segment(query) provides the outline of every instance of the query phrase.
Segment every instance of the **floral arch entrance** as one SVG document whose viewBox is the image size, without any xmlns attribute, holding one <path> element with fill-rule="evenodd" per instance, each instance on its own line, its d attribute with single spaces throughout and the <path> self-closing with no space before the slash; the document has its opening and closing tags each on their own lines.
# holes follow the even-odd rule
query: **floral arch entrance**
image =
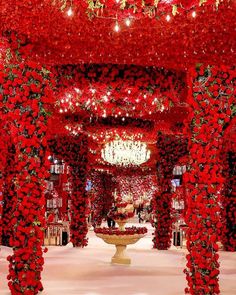
<svg viewBox="0 0 236 295">
<path fill-rule="evenodd" d="M 235 89 L 236 73 L 234 63 L 234 29 L 228 20 L 225 24 L 225 19 L 234 19 L 235 1 L 208 1 L 203 10 L 193 0 L 190 6 L 186 5 L 186 1 L 171 3 L 172 13 L 177 16 L 173 21 L 177 28 L 175 45 L 177 54 L 173 51 L 171 38 L 173 27 L 169 27 L 166 13 L 170 4 L 164 4 L 163 16 L 157 26 L 164 31 L 161 35 L 153 27 L 153 32 L 158 42 L 153 37 L 149 24 L 150 19 L 141 17 L 129 39 L 130 48 L 125 49 L 126 31 L 116 39 L 117 28 L 111 35 L 107 20 L 94 19 L 98 26 L 93 29 L 85 16 L 69 23 L 68 17 L 62 19 L 63 26 L 57 27 L 66 8 L 59 10 L 48 1 L 41 5 L 35 0 L 31 4 L 24 2 L 13 11 L 11 1 L 0 4 L 1 41 L 0 58 L 1 154 L 0 158 L 1 172 L 1 223 L 2 241 L 12 247 L 13 253 L 9 257 L 9 287 L 12 294 L 36 294 L 43 289 L 41 278 L 43 267 L 43 243 L 45 223 L 45 205 L 44 182 L 48 177 L 49 162 L 48 157 L 52 154 L 69 165 L 72 189 L 70 234 L 74 248 L 87 246 L 87 205 L 86 180 L 88 171 L 107 171 L 116 176 L 156 174 L 159 190 L 153 197 L 153 213 L 155 220 L 154 248 L 161 250 L 169 249 L 171 237 L 171 199 L 170 188 L 173 168 L 184 156 L 187 160 L 188 168 L 184 176 L 187 208 L 185 218 L 187 226 L 187 263 L 185 271 L 188 286 L 184 292 L 192 294 L 219 294 L 219 240 L 227 251 L 235 251 L 235 227 L 232 219 L 235 214 L 235 197 L 233 191 L 235 184 Z M 104 163 L 100 153 L 103 147 L 117 137 L 126 140 L 145 142 L 151 152 L 150 158 L 137 169 L 123 169 Z M 137 7 L 139 17 L 145 12 L 157 12 L 158 1 L 149 6 L 149 0 L 146 9 Z M 82 6 L 75 1 L 75 11 L 85 12 L 85 7 L 91 9 L 93 1 L 84 1 Z M 206 40 L 197 40 L 194 32 L 198 32 L 205 17 L 209 21 L 201 32 Z M 150 46 L 146 55 L 146 48 L 136 42 L 138 36 L 145 39 Z M 105 47 L 103 53 L 98 52 L 99 45 L 92 51 L 94 39 Z M 106 185 L 112 190 L 111 180 L 106 174 Z M 114 8 L 106 5 L 108 19 Z M 130 1 L 124 1 L 127 5 L 122 9 L 130 11 Z M 98 12 L 101 7 L 93 7 L 92 16 Z M 229 40 L 225 41 L 225 31 L 229 33 Z M 116 29 L 122 19 L 116 18 Z M 77 29 L 83 25 L 80 38 Z M 107 41 L 105 46 L 96 36 Z M 17 22 L 20 16 L 25 15 L 29 16 Z M 40 8 L 44 17 L 38 18 Z M 194 22 L 197 13 L 200 21 Z M 140 33 L 141 27 L 145 28 L 144 33 Z M 228 140 L 227 133 L 233 138 Z M 86 36 L 88 44 L 84 41 Z"/>
</svg>

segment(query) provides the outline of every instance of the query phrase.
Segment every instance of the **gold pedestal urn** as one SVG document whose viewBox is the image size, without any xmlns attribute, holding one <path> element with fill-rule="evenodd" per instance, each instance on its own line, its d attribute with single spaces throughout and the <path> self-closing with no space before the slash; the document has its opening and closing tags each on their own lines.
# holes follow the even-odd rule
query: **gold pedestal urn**
<svg viewBox="0 0 236 295">
<path fill-rule="evenodd" d="M 116 251 L 114 255 L 111 260 L 112 265 L 113 264 L 123 264 L 127 265 L 131 264 L 131 259 L 127 256 L 126 251 L 127 244 L 128 245 L 136 243 L 139 239 L 140 239 L 146 235 L 147 229 L 144 227 L 135 227 L 125 228 L 125 223 L 126 225 L 127 220 L 115 220 L 119 226 L 119 228 L 111 229 L 113 228 L 99 228 L 95 230 L 96 235 L 100 238 L 104 240 L 107 244 L 112 244 L 116 246 Z"/>
</svg>

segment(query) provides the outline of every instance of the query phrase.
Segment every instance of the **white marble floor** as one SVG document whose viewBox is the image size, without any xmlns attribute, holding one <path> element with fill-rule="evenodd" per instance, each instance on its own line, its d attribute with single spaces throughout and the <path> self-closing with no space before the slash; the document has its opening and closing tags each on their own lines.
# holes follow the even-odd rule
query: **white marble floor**
<svg viewBox="0 0 236 295">
<path fill-rule="evenodd" d="M 41 295 L 148 295 L 183 295 L 186 286 L 185 275 L 182 273 L 185 266 L 185 258 L 186 250 L 173 247 L 167 251 L 159 251 L 152 249 L 151 234 L 150 228 L 148 235 L 136 244 L 128 247 L 128 253 L 132 260 L 131 266 L 110 265 L 110 259 L 114 252 L 114 246 L 106 244 L 101 240 L 96 237 L 92 231 L 89 232 L 89 244 L 87 248 L 81 249 L 73 248 L 69 245 L 65 247 L 48 247 L 49 251 L 45 255 L 45 267 L 43 275 L 44 290 Z M 236 294 L 236 253 L 220 252 L 221 268 L 220 283 L 222 295 L 232 295 Z M 7 287 L 6 274 L 7 276 L 8 266 L 5 258 L 12 251 L 8 248 L 2 247 L 0 254 L 0 294 L 5 295 L 10 294 Z"/>
</svg>

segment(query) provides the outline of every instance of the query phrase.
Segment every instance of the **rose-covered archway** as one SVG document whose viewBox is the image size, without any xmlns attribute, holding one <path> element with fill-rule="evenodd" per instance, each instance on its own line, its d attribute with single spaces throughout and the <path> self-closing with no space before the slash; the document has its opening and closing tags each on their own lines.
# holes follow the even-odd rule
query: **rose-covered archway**
<svg viewBox="0 0 236 295">
<path fill-rule="evenodd" d="M 10 33 L 10 38 L 0 48 L 0 77 L 1 126 L 5 130 L 1 134 L 1 180 L 0 211 L 3 215 L 0 224 L 3 228 L 5 242 L 13 246 L 13 255 L 8 258 L 10 262 L 9 284 L 12 294 L 36 294 L 42 289 L 41 274 L 43 264 L 42 249 L 44 222 L 44 207 L 43 182 L 47 175 L 47 159 L 49 147 L 46 135 L 49 129 L 66 135 L 62 145 L 61 155 L 70 162 L 74 183 L 72 238 L 74 245 L 86 246 L 86 212 L 87 201 L 84 189 L 87 162 L 93 157 L 87 156 L 87 136 L 92 134 L 87 128 L 87 123 L 99 122 L 107 126 L 119 125 L 124 120 L 128 126 L 133 120 L 142 128 L 152 122 L 159 127 L 153 131 L 163 130 L 165 139 L 170 135 L 182 137 L 183 118 L 186 114 L 185 106 L 190 112 L 185 137 L 188 141 L 188 150 L 190 154 L 189 169 L 185 179 L 187 191 L 187 205 L 186 222 L 189 227 L 187 247 L 189 252 L 186 272 L 189 287 L 185 291 L 194 294 L 219 294 L 219 282 L 218 242 L 220 238 L 226 250 L 235 250 L 235 237 L 233 233 L 232 220 L 235 209 L 235 197 L 232 193 L 235 184 L 233 170 L 235 158 L 232 154 L 234 142 L 228 143 L 222 139 L 227 124 L 234 124 L 232 119 L 235 115 L 235 68 L 231 67 L 235 60 L 235 32 L 233 24 L 235 1 L 189 1 L 175 1 L 163 8 L 163 13 L 158 20 L 141 16 L 145 15 L 156 16 L 158 5 L 156 1 L 135 2 L 135 9 L 131 15 L 137 18 L 132 30 L 125 29 L 122 35 L 112 31 L 114 20 L 100 18 L 100 7 L 92 9 L 92 14 L 99 12 L 94 22 L 89 22 L 86 14 L 72 20 L 63 14 L 69 6 L 62 9 L 48 1 L 40 4 L 38 0 L 24 1 L 16 6 L 10 1 L 0 3 L 0 28 L 4 36 L 9 36 L 9 31 L 20 32 L 22 36 Z M 171 167 L 180 155 L 168 144 L 162 147 L 161 168 L 166 178 L 160 182 L 160 198 L 156 198 L 155 211 L 166 218 L 166 222 L 158 225 L 167 229 L 164 236 L 156 232 L 155 239 L 158 248 L 168 248 L 170 239 L 170 204 L 168 190 Z M 89 1 L 75 2 L 75 12 L 84 13 L 88 8 Z M 123 1 L 125 6 L 119 10 L 119 23 L 130 9 L 130 1 Z M 67 118 L 74 129 L 76 118 L 78 125 L 72 138 L 64 127 Z M 109 1 L 113 5 L 105 5 L 104 12 L 106 17 L 114 12 L 114 1 Z M 59 155 L 55 138 L 51 138 L 50 148 Z M 155 65 L 152 69 L 129 65 Z M 171 10 L 176 16 L 170 21 L 167 15 Z M 182 98 L 189 89 L 189 101 Z M 52 78 L 52 71 L 57 81 L 56 90 Z M 78 142 L 83 142 L 84 146 L 78 151 Z M 73 64 L 65 67 L 57 66 L 65 63 Z M 95 147 L 98 141 L 94 140 L 90 146 Z M 135 173 L 143 174 L 145 170 L 136 170 Z M 10 209 L 14 210 L 14 217 L 10 217 Z M 83 63 L 104 64 L 91 66 Z M 114 62 L 125 66 L 109 65 Z M 46 123 L 51 114 L 51 124 Z M 150 75 L 152 84 L 146 79 Z M 204 62 L 192 68 L 198 62 Z M 227 176 L 227 184 L 223 186 Z M 91 24 L 96 24 L 91 30 Z M 228 66 L 213 66 L 219 64 Z M 172 69 L 182 69 L 176 72 Z"/>
</svg>

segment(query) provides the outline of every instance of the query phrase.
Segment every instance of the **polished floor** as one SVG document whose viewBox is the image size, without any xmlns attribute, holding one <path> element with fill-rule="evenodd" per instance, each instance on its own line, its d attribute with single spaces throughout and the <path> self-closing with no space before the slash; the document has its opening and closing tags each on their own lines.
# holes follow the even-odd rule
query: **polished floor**
<svg viewBox="0 0 236 295">
<path fill-rule="evenodd" d="M 110 259 L 114 252 L 114 246 L 106 244 L 95 236 L 92 230 L 89 233 L 89 244 L 87 248 L 83 249 L 72 248 L 70 244 L 64 247 L 48 247 L 49 251 L 45 255 L 45 268 L 43 273 L 44 291 L 40 294 L 45 295 L 151 295 L 183 295 L 186 284 L 184 272 L 186 249 L 177 249 L 173 246 L 169 251 L 159 251 L 152 249 L 151 234 L 151 229 L 149 224 L 149 234 L 136 244 L 128 247 L 128 253 L 132 260 L 131 266 L 110 265 Z M 236 295 L 236 253 L 220 252 L 221 268 L 220 280 L 221 292 L 222 295 Z M 8 248 L 2 247 L 0 254 L 0 294 L 5 295 L 10 294 L 7 287 L 6 274 L 7 276 L 7 263 L 5 258 L 12 251 Z"/>
</svg>

